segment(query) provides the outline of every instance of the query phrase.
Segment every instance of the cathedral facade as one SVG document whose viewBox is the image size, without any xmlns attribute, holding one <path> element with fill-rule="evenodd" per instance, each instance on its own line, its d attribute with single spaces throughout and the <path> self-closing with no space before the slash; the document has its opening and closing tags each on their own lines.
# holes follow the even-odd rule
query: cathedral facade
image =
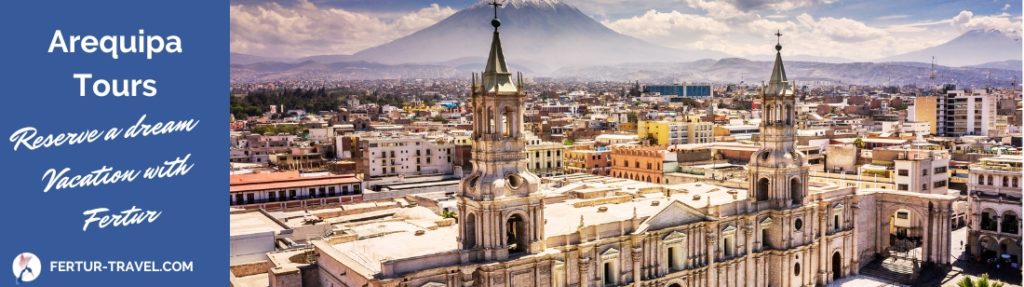
<svg viewBox="0 0 1024 287">
<path fill-rule="evenodd" d="M 492 43 L 484 72 L 473 76 L 471 101 L 473 112 L 473 172 L 462 179 L 457 197 L 457 224 L 425 231 L 421 237 L 395 238 L 389 243 L 430 252 L 372 257 L 365 247 L 316 242 L 321 286 L 662 286 L 821 286 L 858 272 L 866 259 L 885 250 L 875 233 L 887 227 L 888 218 L 880 215 L 872 195 L 861 195 L 852 187 L 808 187 L 808 166 L 803 154 L 795 149 L 796 90 L 786 77 L 779 44 L 770 80 L 762 88 L 763 116 L 760 147 L 747 166 L 748 184 L 747 190 L 697 183 L 669 185 L 635 182 L 635 186 L 614 187 L 611 183 L 629 180 L 607 178 L 588 184 L 570 174 L 542 189 L 541 179 L 527 170 L 523 129 L 524 92 L 522 78 L 508 71 L 499 39 L 500 20 L 495 15 Z M 871 197 L 870 218 L 859 214 L 860 199 Z"/>
</svg>

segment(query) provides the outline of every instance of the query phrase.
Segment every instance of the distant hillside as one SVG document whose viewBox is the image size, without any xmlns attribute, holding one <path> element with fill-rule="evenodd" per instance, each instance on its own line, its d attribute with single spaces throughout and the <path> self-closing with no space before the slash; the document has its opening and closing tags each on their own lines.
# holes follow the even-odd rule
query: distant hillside
<svg viewBox="0 0 1024 287">
<path fill-rule="evenodd" d="M 971 30 L 947 42 L 940 45 L 916 51 L 882 59 L 882 61 L 930 62 L 934 55 L 938 63 L 949 66 L 961 66 L 978 65 L 986 63 L 1010 60 L 1021 61 L 1022 43 L 1020 37 L 1012 37 L 1002 32 L 995 30 Z"/>
<path fill-rule="evenodd" d="M 609 65 L 566 67 L 555 71 L 552 77 L 564 79 L 626 81 L 638 80 L 649 82 L 727 82 L 732 83 L 743 81 L 756 84 L 769 78 L 772 63 L 768 61 L 753 61 L 737 58 L 727 58 L 716 61 L 706 61 L 671 63 L 640 63 Z M 928 85 L 932 82 L 928 77 L 931 64 L 907 62 L 871 63 L 867 62 L 853 63 L 827 63 L 792 61 L 785 61 L 786 69 L 789 79 L 807 84 L 811 82 L 876 85 L 885 84 L 902 85 L 907 84 Z M 937 83 L 955 83 L 968 86 L 989 84 L 1006 86 L 1013 82 L 1019 83 L 1020 72 L 1015 70 L 984 68 L 937 66 Z"/>
<path fill-rule="evenodd" d="M 1002 69 L 1009 70 L 1013 70 L 1022 71 L 1022 60 L 1007 60 L 1003 61 L 991 62 L 977 65 L 973 65 L 969 67 L 982 68 Z"/>
</svg>

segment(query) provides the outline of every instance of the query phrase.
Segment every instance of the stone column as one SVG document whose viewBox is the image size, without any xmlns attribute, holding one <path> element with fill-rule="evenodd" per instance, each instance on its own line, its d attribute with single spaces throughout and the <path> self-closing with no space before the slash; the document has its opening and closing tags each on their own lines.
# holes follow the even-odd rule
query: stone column
<svg viewBox="0 0 1024 287">
<path fill-rule="evenodd" d="M 586 257 L 581 253 L 581 256 L 578 261 L 578 267 L 580 272 L 579 285 L 581 287 L 585 287 L 589 286 L 589 265 L 590 259 Z"/>
<path fill-rule="evenodd" d="M 717 286 L 717 271 L 715 267 L 715 258 L 716 254 L 715 249 L 717 240 L 716 239 L 717 225 L 712 225 L 708 227 L 711 229 L 709 233 L 706 234 L 706 257 L 707 263 L 708 281 L 706 286 Z"/>
<path fill-rule="evenodd" d="M 754 278 L 755 274 L 754 270 L 754 266 L 752 266 L 751 257 L 753 256 L 754 234 L 754 230 L 755 226 L 754 221 L 757 217 L 752 217 L 748 219 L 744 232 L 745 240 L 744 268 L 743 275 L 744 273 L 744 279 L 747 283 L 742 285 L 747 285 L 756 284 Z"/>
<path fill-rule="evenodd" d="M 631 255 L 632 255 L 633 270 L 633 287 L 640 287 L 642 279 L 641 270 L 642 266 L 641 262 L 643 249 L 641 245 L 635 242 L 634 243 Z"/>
<path fill-rule="evenodd" d="M 859 274 L 859 263 L 860 251 L 858 245 L 858 240 L 857 236 L 859 228 L 857 224 L 857 212 L 859 209 L 859 203 L 853 202 L 851 210 L 852 233 L 852 237 L 851 264 L 851 274 L 855 275 Z"/>
<path fill-rule="evenodd" d="M 826 285 L 831 277 L 831 271 L 827 267 L 828 258 L 830 251 L 827 244 L 828 230 L 827 217 L 828 203 L 824 202 L 820 202 L 818 209 L 819 240 L 818 257 L 818 270 L 819 277 L 817 281 L 822 285 Z"/>
</svg>

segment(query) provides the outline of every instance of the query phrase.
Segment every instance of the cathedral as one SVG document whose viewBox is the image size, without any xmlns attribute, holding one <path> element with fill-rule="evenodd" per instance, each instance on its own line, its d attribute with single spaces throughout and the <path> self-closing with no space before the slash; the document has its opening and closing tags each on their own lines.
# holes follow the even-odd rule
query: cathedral
<svg viewBox="0 0 1024 287">
<path fill-rule="evenodd" d="M 709 183 L 659 184 L 588 175 L 567 175 L 547 183 L 526 169 L 523 125 L 525 93 L 522 76 L 508 71 L 501 46 L 496 4 L 494 30 L 486 65 L 481 74 L 473 74 L 471 104 L 473 116 L 472 172 L 462 179 L 457 196 L 457 223 L 448 226 L 438 225 L 413 235 L 390 234 L 347 243 L 316 242 L 320 286 L 661 286 L 823 286 L 841 278 L 857 274 L 861 267 L 889 250 L 888 229 L 896 204 L 908 206 L 921 218 L 948 218 L 951 198 L 914 196 L 890 191 L 858 190 L 852 187 L 808 185 L 809 169 L 804 155 L 795 148 L 797 91 L 787 78 L 779 43 L 769 81 L 760 89 L 763 108 L 759 148 L 752 155 L 747 169 L 747 188 L 717 186 Z M 948 225 L 944 236 L 941 222 L 928 226 L 924 260 L 940 266 L 948 265 Z"/>
</svg>

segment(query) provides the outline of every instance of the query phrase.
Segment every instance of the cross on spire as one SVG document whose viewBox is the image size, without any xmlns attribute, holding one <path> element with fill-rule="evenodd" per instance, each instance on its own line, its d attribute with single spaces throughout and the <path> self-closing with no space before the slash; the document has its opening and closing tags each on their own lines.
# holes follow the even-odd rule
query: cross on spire
<svg viewBox="0 0 1024 287">
<path fill-rule="evenodd" d="M 777 51 L 781 51 L 782 46 L 781 45 L 781 37 L 782 35 L 780 30 L 776 30 L 778 31 L 773 35 L 777 36 L 777 43 L 776 47 L 775 47 Z"/>
<path fill-rule="evenodd" d="M 498 3 L 497 0 L 491 0 L 491 3 L 486 4 L 494 7 L 494 17 L 491 22 L 491 23 L 495 30 L 495 33 L 497 33 L 497 30 L 500 25 L 500 21 L 498 18 L 497 12 L 498 8 L 499 7 L 503 5 L 502 3 Z"/>
<path fill-rule="evenodd" d="M 498 6 L 499 7 L 503 5 L 502 3 L 498 3 L 497 0 L 492 0 L 492 2 L 486 5 L 488 5 L 493 6 L 494 10 L 494 18 L 496 19 L 498 18 L 497 13 Z"/>
</svg>

